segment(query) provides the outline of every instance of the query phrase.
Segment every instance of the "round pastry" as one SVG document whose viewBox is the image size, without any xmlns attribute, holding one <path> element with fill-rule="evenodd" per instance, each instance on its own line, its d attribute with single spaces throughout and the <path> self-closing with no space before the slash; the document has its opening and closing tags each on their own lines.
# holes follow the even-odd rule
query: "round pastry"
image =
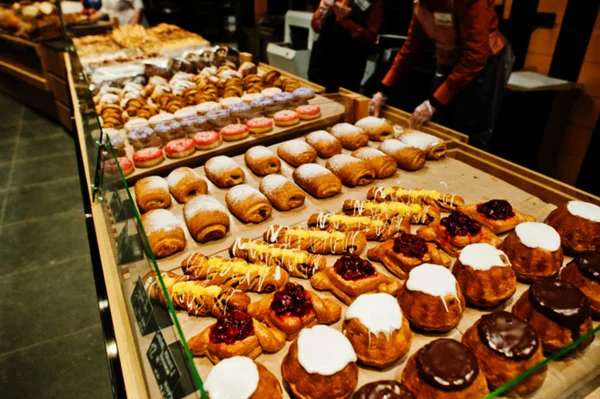
<svg viewBox="0 0 600 399">
<path fill-rule="evenodd" d="M 414 397 L 407 388 L 398 381 L 390 380 L 382 380 L 369 383 L 364 385 L 357 391 L 353 394 L 352 399 L 414 399 Z"/>
<path fill-rule="evenodd" d="M 198 115 L 198 111 L 196 107 L 190 106 L 189 107 L 185 107 L 180 109 L 173 114 L 175 118 L 181 121 L 182 120 L 188 117 L 194 116 Z"/>
<path fill-rule="evenodd" d="M 134 162 L 137 167 L 148 168 L 160 164 L 164 159 L 164 154 L 162 150 L 153 146 L 148 148 L 142 149 L 135 152 L 132 157 Z"/>
<path fill-rule="evenodd" d="M 177 139 L 169 142 L 165 146 L 164 150 L 169 158 L 181 158 L 186 157 L 192 154 L 195 150 L 195 145 L 194 140 L 190 139 Z"/>
<path fill-rule="evenodd" d="M 219 103 L 212 101 L 206 101 L 196 106 L 196 109 L 199 114 L 204 115 L 211 111 L 217 110 L 221 109 L 221 105 Z"/>
<path fill-rule="evenodd" d="M 244 139 L 249 136 L 249 129 L 246 125 L 240 124 L 231 124 L 226 126 L 221 129 L 220 133 L 224 141 L 236 141 Z"/>
<path fill-rule="evenodd" d="M 263 97 L 262 98 L 256 99 L 251 102 L 251 105 L 254 110 L 262 114 L 263 115 L 271 114 L 275 112 L 275 108 L 273 100 L 271 98 Z"/>
<path fill-rule="evenodd" d="M 287 110 L 283 110 L 275 113 L 273 117 L 276 125 L 284 127 L 287 126 L 291 126 L 295 125 L 299 123 L 300 119 L 299 115 L 295 111 Z"/>
<path fill-rule="evenodd" d="M 226 108 L 232 105 L 239 104 L 243 102 L 241 98 L 239 97 L 226 97 L 228 98 L 223 98 L 219 100 L 220 105 L 224 108 Z"/>
<path fill-rule="evenodd" d="M 166 122 L 169 122 L 174 120 L 174 115 L 170 113 L 160 113 L 156 115 L 155 115 L 148 119 L 148 124 L 149 122 L 150 127 L 155 127 Z"/>
<path fill-rule="evenodd" d="M 552 353 L 572 343 L 581 336 L 589 332 L 593 327 L 590 312 L 589 302 L 584 294 L 574 285 L 566 281 L 546 279 L 534 283 L 519 299 L 512 308 L 512 313 L 521 319 L 528 322 L 536 331 L 542 344 L 544 352 Z M 578 349 L 582 350 L 592 343 L 594 337 L 593 335 L 581 344 Z"/>
<path fill-rule="evenodd" d="M 394 137 L 394 130 L 391 124 L 386 121 L 385 119 L 372 116 L 368 116 L 361 119 L 355 123 L 355 126 L 360 128 L 365 131 L 368 135 L 370 140 L 381 141 Z"/>
<path fill-rule="evenodd" d="M 132 174 L 134 170 L 134 166 L 133 162 L 126 157 L 118 157 L 117 160 L 124 177 L 126 177 Z M 104 171 L 109 174 L 114 175 L 119 175 L 119 168 L 117 167 L 117 163 L 114 158 L 110 157 L 104 164 Z"/>
<path fill-rule="evenodd" d="M 592 313 L 592 317 L 596 318 L 600 318 L 600 253 L 590 253 L 583 254 L 574 259 L 563 268 L 561 270 L 558 278 L 569 282 L 579 288 L 588 299 Z"/>
<path fill-rule="evenodd" d="M 268 132 L 268 131 L 272 130 L 273 126 L 273 122 L 270 118 L 262 117 L 259 117 L 248 120 L 246 124 L 252 134 L 259 134 Z"/>
<path fill-rule="evenodd" d="M 302 399 L 328 399 L 347 398 L 353 393 L 358 381 L 358 368 L 356 364 L 357 358 L 350 342 L 342 333 L 328 326 L 318 325 L 308 329 L 303 329 L 300 333 L 299 338 L 291 344 L 290 348 L 283 360 L 281 368 L 283 379 L 288 385 L 295 398 Z"/>
<path fill-rule="evenodd" d="M 468 305 L 478 307 L 494 307 L 509 299 L 516 292 L 516 276 L 505 253 L 488 244 L 481 243 L 467 245 L 461 252 L 452 270 Z"/>
<path fill-rule="evenodd" d="M 204 131 L 198 133 L 194 135 L 193 140 L 195 144 L 196 149 L 201 150 L 207 150 L 212 149 L 218 147 L 221 143 L 221 137 L 219 133 L 215 131 Z"/>
<path fill-rule="evenodd" d="M 402 374 L 401 381 L 416 399 L 481 399 L 489 392 L 484 374 L 480 370 L 477 359 L 470 348 L 453 339 L 442 338 L 431 342 L 420 349 L 413 355 L 408 360 Z"/>
<path fill-rule="evenodd" d="M 276 94 L 272 97 L 274 104 L 279 109 L 283 109 L 292 106 L 295 98 L 293 94 L 285 92 L 280 93 Z"/>
<path fill-rule="evenodd" d="M 548 277 L 555 276 L 558 272 L 562 265 L 564 256 L 561 247 L 561 240 L 558 232 L 548 225 L 542 223 L 530 222 L 525 222 L 516 226 L 515 230 L 508 235 L 500 247 L 506 254 L 511 262 L 518 279 L 522 281 L 529 282 Z"/>
<path fill-rule="evenodd" d="M 258 114 L 249 104 L 242 102 L 241 103 L 233 104 L 227 107 L 227 109 L 231 115 L 234 119 L 243 120 L 247 120 L 253 117 Z"/>
<path fill-rule="evenodd" d="M 489 386 L 493 389 L 497 388 L 517 377 L 544 359 L 543 352 L 536 332 L 530 325 L 506 311 L 500 311 L 484 315 L 467 330 L 463 336 L 462 343 L 471 348 L 478 360 Z M 513 391 L 520 395 L 526 395 L 538 389 L 545 380 L 547 368 L 544 366 L 512 388 Z"/>
<path fill-rule="evenodd" d="M 546 218 L 545 223 L 553 227 L 560 235 L 563 248 L 567 254 L 575 255 L 581 253 L 590 251 L 595 252 L 600 251 L 600 207 L 594 204 L 580 201 L 569 201 L 551 212 Z"/>
<path fill-rule="evenodd" d="M 205 116 L 208 123 L 217 128 L 221 128 L 230 124 L 233 122 L 229 111 L 224 109 L 219 109 L 217 110 L 209 111 Z"/>
<path fill-rule="evenodd" d="M 362 294 L 347 308 L 342 328 L 343 333 L 350 341 L 361 363 L 378 368 L 386 368 L 401 359 L 409 351 L 411 339 L 411 333 L 408 321 L 403 316 L 397 301 L 394 297 L 386 293 Z"/>
<path fill-rule="evenodd" d="M 207 120 L 205 116 L 193 115 L 195 116 L 190 116 L 183 119 L 180 122 L 181 129 L 191 138 L 195 133 L 208 129 L 210 129 L 210 125 Z"/>
<path fill-rule="evenodd" d="M 310 120 L 319 118 L 321 115 L 321 110 L 319 106 L 317 105 L 302 105 L 298 107 L 297 107 L 295 111 L 296 111 L 302 120 Z"/>
<path fill-rule="evenodd" d="M 272 97 L 282 92 L 283 91 L 279 88 L 275 87 L 271 87 L 271 88 L 264 89 L 261 91 L 261 95 L 262 95 L 265 97 Z"/>
<path fill-rule="evenodd" d="M 221 361 L 212 368 L 208 376 L 204 381 L 204 388 L 211 399 L 282 399 L 282 389 L 277 379 L 267 368 L 247 357 L 239 356 L 235 356 Z"/>
<path fill-rule="evenodd" d="M 264 98 L 264 97 L 262 94 L 258 93 L 248 93 L 246 94 L 245 94 L 240 98 L 245 102 L 251 105 L 252 101 Z"/>
<path fill-rule="evenodd" d="M 455 327 L 460 321 L 465 305 L 465 300 L 456 279 L 448 269 L 442 266 L 425 263 L 412 269 L 407 280 L 398 295 L 398 301 L 403 312 L 412 327 L 424 331 L 445 332 Z"/>
<path fill-rule="evenodd" d="M 124 127 L 127 129 L 137 127 L 147 127 L 148 125 L 148 120 L 143 118 L 135 117 L 137 118 L 131 118 L 125 123 Z"/>
<path fill-rule="evenodd" d="M 298 97 L 304 99 L 302 100 L 307 101 L 315 96 L 315 90 L 311 88 L 307 87 L 301 87 L 295 90 L 291 93 Z"/>
<path fill-rule="evenodd" d="M 130 144 L 131 144 L 135 151 L 145 148 L 152 147 L 162 147 L 163 144 L 161 138 L 155 132 L 153 128 L 147 127 L 136 127 L 128 129 L 127 136 Z"/>
</svg>

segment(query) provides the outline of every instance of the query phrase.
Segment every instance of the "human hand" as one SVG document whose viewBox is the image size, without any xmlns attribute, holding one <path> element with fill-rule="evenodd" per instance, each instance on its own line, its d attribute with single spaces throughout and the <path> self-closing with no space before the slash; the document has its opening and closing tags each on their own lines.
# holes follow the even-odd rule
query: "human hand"
<svg viewBox="0 0 600 399">
<path fill-rule="evenodd" d="M 352 10 L 351 8 L 345 5 L 340 2 L 334 2 L 332 6 L 335 16 L 337 21 L 341 21 L 347 19 L 350 14 Z"/>
<path fill-rule="evenodd" d="M 422 125 L 430 120 L 436 110 L 430 103 L 429 100 L 426 100 L 415 109 L 411 116 L 409 123 L 409 127 L 412 128 L 419 129 Z"/>
<path fill-rule="evenodd" d="M 380 91 L 376 93 L 375 93 L 369 103 L 369 114 L 378 117 L 380 112 L 381 107 L 384 105 L 387 99 L 385 95 L 381 92 Z"/>
<path fill-rule="evenodd" d="M 333 4 L 333 0 L 321 0 L 318 8 L 324 11 L 328 10 L 331 6 Z"/>
</svg>

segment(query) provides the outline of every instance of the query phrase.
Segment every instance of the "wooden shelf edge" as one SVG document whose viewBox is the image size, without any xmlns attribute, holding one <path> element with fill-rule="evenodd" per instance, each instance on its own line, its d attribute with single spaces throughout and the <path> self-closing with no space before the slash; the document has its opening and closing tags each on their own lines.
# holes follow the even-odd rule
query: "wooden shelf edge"
<svg viewBox="0 0 600 399">
<path fill-rule="evenodd" d="M 39 74 L 22 66 L 18 66 L 0 58 L 0 70 L 17 78 L 23 81 L 29 85 L 37 88 L 42 90 L 49 91 L 48 83 L 46 78 Z"/>
<path fill-rule="evenodd" d="M 39 43 L 24 39 L 14 36 L 2 33 L 0 33 L 0 39 L 1 39 L 15 43 L 25 46 L 29 47 L 36 48 L 40 45 Z"/>
</svg>

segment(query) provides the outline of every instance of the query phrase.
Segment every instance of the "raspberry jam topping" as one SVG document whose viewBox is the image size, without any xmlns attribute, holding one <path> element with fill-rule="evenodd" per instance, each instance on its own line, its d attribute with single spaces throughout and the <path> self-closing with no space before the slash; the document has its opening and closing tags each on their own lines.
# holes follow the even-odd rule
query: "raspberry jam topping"
<svg viewBox="0 0 600 399">
<path fill-rule="evenodd" d="M 442 226 L 444 226 L 450 235 L 455 236 L 464 236 L 468 234 L 474 235 L 478 234 L 481 230 L 481 226 L 480 224 L 463 213 L 458 211 L 456 211 L 446 217 L 442 218 L 440 222 Z"/>
<path fill-rule="evenodd" d="M 369 261 L 363 259 L 358 256 L 353 254 L 354 255 L 346 255 L 339 258 L 335 263 L 333 267 L 337 274 L 341 276 L 345 280 L 350 280 L 355 281 L 374 275 L 376 272 L 374 268 Z"/>
<path fill-rule="evenodd" d="M 278 316 L 289 316 L 302 317 L 312 311 L 312 303 L 308 297 L 307 293 L 301 285 L 292 283 L 287 283 L 284 288 L 276 292 L 270 307 L 276 314 Z"/>
<path fill-rule="evenodd" d="M 240 341 L 254 334 L 253 319 L 248 315 L 239 311 L 233 311 L 233 312 L 218 319 L 215 325 L 211 329 L 210 334 L 210 338 L 212 342 L 217 344 L 221 343 L 232 344 L 237 341 Z"/>
<path fill-rule="evenodd" d="M 410 234 L 401 234 L 403 235 L 394 238 L 394 243 L 393 248 L 394 252 L 399 253 L 405 256 L 420 259 L 427 253 L 427 246 L 425 240 L 420 237 L 416 235 Z"/>
<path fill-rule="evenodd" d="M 489 219 L 498 220 L 505 220 L 510 217 L 514 216 L 514 212 L 510 203 L 504 200 L 499 200 L 495 199 L 481 204 L 477 207 L 477 211 L 482 214 Z"/>
</svg>

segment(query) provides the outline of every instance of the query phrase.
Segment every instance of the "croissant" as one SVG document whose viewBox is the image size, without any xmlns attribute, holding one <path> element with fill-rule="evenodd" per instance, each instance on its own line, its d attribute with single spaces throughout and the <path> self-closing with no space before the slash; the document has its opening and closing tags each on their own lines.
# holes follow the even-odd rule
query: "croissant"
<svg viewBox="0 0 600 399">
<path fill-rule="evenodd" d="M 315 162 L 317 158 L 317 153 L 313 147 L 312 147 L 304 141 L 297 139 L 281 143 L 277 148 L 277 152 L 280 157 L 289 164 L 295 167 L 305 164 L 309 164 Z"/>
<path fill-rule="evenodd" d="M 397 137 L 400 141 L 412 147 L 418 148 L 426 153 L 426 159 L 440 160 L 447 152 L 447 145 L 439 138 L 429 134 L 415 130 L 407 129 Z"/>
<path fill-rule="evenodd" d="M 365 162 L 371 166 L 375 170 L 376 178 L 381 179 L 390 177 L 394 175 L 398 167 L 396 162 L 393 158 L 377 149 L 369 147 L 362 147 L 352 153 L 352 156 Z"/>
<path fill-rule="evenodd" d="M 395 159 L 399 168 L 409 171 L 415 171 L 423 167 L 426 161 L 426 157 L 425 152 L 417 148 L 408 145 L 396 139 L 388 139 L 381 144 L 379 149 L 386 154 Z"/>
<path fill-rule="evenodd" d="M 437 207 L 432 207 L 428 205 L 422 206 L 418 204 L 414 204 L 399 202 L 384 202 L 380 203 L 373 201 L 345 200 L 342 209 L 345 214 L 350 215 L 363 215 L 367 216 L 383 214 L 389 217 L 394 216 L 410 216 L 411 223 L 416 224 L 429 224 L 440 219 L 440 211 Z"/>
<path fill-rule="evenodd" d="M 184 273 L 194 280 L 203 280 L 206 285 L 218 285 L 224 287 L 233 287 L 243 292 L 249 291 L 262 293 L 263 292 L 272 292 L 286 284 L 289 278 L 289 274 L 278 266 L 270 266 L 248 263 L 243 259 L 239 258 L 235 258 L 228 260 L 219 256 L 207 257 L 197 253 L 193 253 L 181 262 L 181 266 Z"/>
<path fill-rule="evenodd" d="M 399 201 L 397 202 L 417 203 L 423 205 L 427 205 L 447 210 L 454 210 L 465 203 L 463 198 L 454 194 L 447 194 L 432 190 L 414 189 L 407 189 L 396 186 L 387 187 L 380 186 L 374 187 L 368 190 L 367 197 L 370 200 L 374 200 L 378 202 Z"/>
<path fill-rule="evenodd" d="M 177 308 L 187 311 L 189 315 L 202 317 L 209 316 L 220 317 L 232 310 L 245 310 L 250 302 L 250 298 L 245 294 L 238 290 L 233 288 L 225 288 L 214 285 L 210 286 L 206 286 L 203 282 L 197 281 L 188 281 L 189 276 L 181 276 L 171 272 L 161 272 L 162 278 L 173 305 Z M 166 299 L 157 278 L 156 273 L 152 271 L 143 277 L 144 286 L 150 299 L 157 300 L 166 305 Z"/>
<path fill-rule="evenodd" d="M 154 209 L 142 215 L 141 219 L 150 247 L 156 258 L 161 258 L 169 256 L 184 249 L 186 244 L 186 239 L 184 231 L 180 226 L 176 218 L 170 211 L 163 209 Z"/>
<path fill-rule="evenodd" d="M 533 216 L 523 214 L 514 209 L 506 200 L 492 200 L 485 203 L 466 205 L 459 206 L 457 209 L 497 234 L 504 233 L 513 229 L 519 224 L 525 222 L 536 222 Z"/>
<path fill-rule="evenodd" d="M 245 223 L 259 223 L 269 218 L 272 212 L 272 207 L 268 199 L 261 192 L 246 184 L 242 184 L 231 188 L 227 193 L 225 199 L 228 206 L 233 215 Z"/>
<path fill-rule="evenodd" d="M 293 171 L 293 176 L 294 180 L 300 187 L 313 196 L 320 199 L 327 198 L 340 194 L 342 191 L 342 183 L 340 179 L 323 166 L 312 163 L 302 165 Z"/>
<path fill-rule="evenodd" d="M 299 249 L 288 248 L 284 245 L 276 244 L 269 244 L 263 241 L 257 240 L 251 240 L 239 237 L 235 241 L 229 249 L 229 253 L 232 258 L 242 258 L 249 262 L 259 263 L 263 263 L 269 266 L 279 266 L 287 270 L 290 276 L 307 279 L 326 266 L 326 259 L 321 255 L 315 255 Z"/>
<path fill-rule="evenodd" d="M 346 154 L 339 154 L 331 157 L 326 164 L 326 168 L 333 172 L 342 182 L 345 186 L 352 187 L 361 186 L 369 184 L 375 179 L 376 174 L 374 169 L 366 162 Z"/>
<path fill-rule="evenodd" d="M 288 211 L 299 207 L 304 204 L 306 196 L 302 190 L 296 185 L 281 175 L 271 174 L 263 178 L 260 184 L 259 189 L 268 199 L 273 206 L 280 211 Z"/>
<path fill-rule="evenodd" d="M 326 131 L 320 130 L 309 133 L 305 138 L 306 142 L 313 147 L 316 151 L 319 157 L 324 158 L 329 158 L 334 155 L 342 153 L 342 146 L 338 139 Z"/>
<path fill-rule="evenodd" d="M 313 229 L 294 228 L 276 225 L 272 225 L 263 235 L 263 239 L 270 244 L 276 243 L 303 250 L 316 254 L 327 254 L 360 253 L 364 248 L 366 244 L 366 239 L 365 234 L 359 231 L 351 232 L 330 232 Z"/>
<path fill-rule="evenodd" d="M 330 133 L 336 138 L 340 141 L 341 145 L 346 149 L 351 150 L 355 150 L 361 147 L 367 146 L 369 141 L 369 137 L 365 131 L 358 127 L 352 125 L 348 123 L 340 123 L 335 125 L 330 129 Z"/>
<path fill-rule="evenodd" d="M 147 212 L 154 209 L 169 208 L 171 204 L 171 197 L 169 193 L 169 187 L 167 181 L 161 177 L 157 176 L 149 176 L 139 180 L 135 185 L 134 190 L 137 204 L 141 212 Z"/>
<path fill-rule="evenodd" d="M 372 116 L 368 116 L 361 119 L 355 123 L 355 126 L 360 128 L 364 130 L 368 135 L 370 140 L 379 141 L 383 141 L 390 138 L 393 138 L 394 134 L 394 129 L 391 124 L 384 119 Z"/>
<path fill-rule="evenodd" d="M 220 239 L 225 237 L 230 227 L 230 218 L 225 209 L 216 199 L 207 195 L 199 195 L 192 199 L 184 205 L 184 215 L 185 221 L 191 236 L 197 241 L 201 243 Z"/>
<path fill-rule="evenodd" d="M 244 157 L 246 165 L 258 176 L 264 176 L 270 174 L 279 173 L 281 166 L 281 162 L 275 154 L 264 146 L 256 146 L 251 148 L 245 153 Z"/>
<path fill-rule="evenodd" d="M 307 223 L 309 227 L 330 231 L 334 230 L 343 232 L 354 231 L 359 231 L 363 232 L 369 241 L 384 241 L 389 239 L 399 232 L 410 232 L 410 217 L 396 217 L 389 218 L 385 215 L 367 216 L 351 216 L 343 214 L 325 213 L 314 213 L 309 219 Z"/>
<path fill-rule="evenodd" d="M 175 169 L 168 175 L 167 180 L 170 192 L 177 201 L 181 203 L 186 203 L 197 195 L 206 194 L 208 190 L 207 183 L 192 169 L 188 167 L 182 167 Z"/>
</svg>

